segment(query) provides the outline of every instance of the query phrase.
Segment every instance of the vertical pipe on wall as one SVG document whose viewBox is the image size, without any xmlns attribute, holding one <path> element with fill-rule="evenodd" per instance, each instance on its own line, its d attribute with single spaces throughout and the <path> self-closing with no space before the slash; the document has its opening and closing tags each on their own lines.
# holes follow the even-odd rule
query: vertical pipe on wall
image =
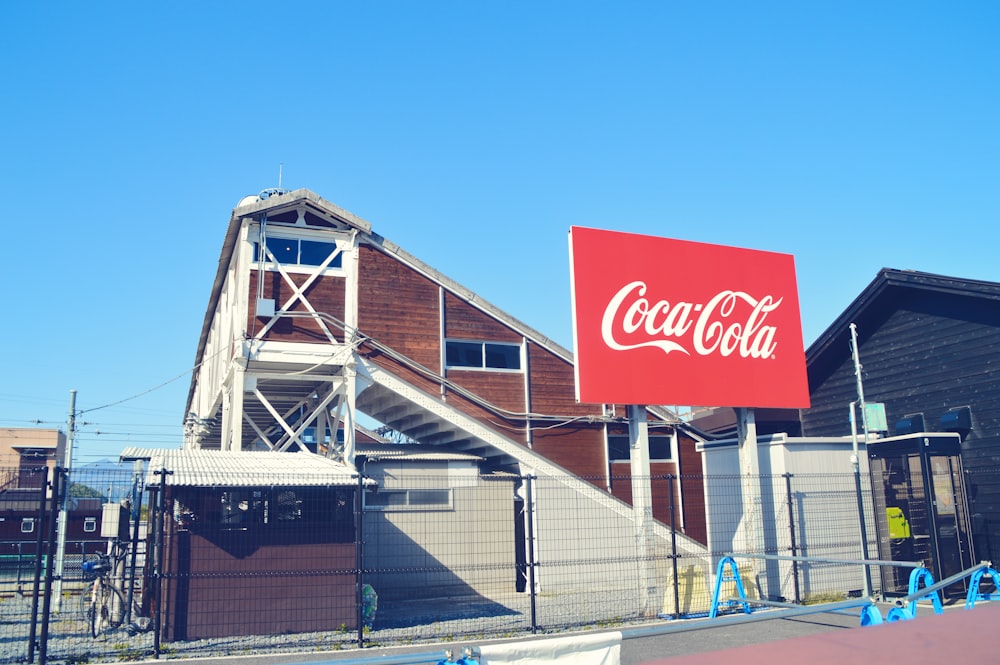
<svg viewBox="0 0 1000 665">
<path fill-rule="evenodd" d="M 532 401 L 530 375 L 530 364 L 529 341 L 526 337 L 522 337 L 521 351 L 522 357 L 522 364 L 524 380 L 525 428 L 525 437 L 526 445 L 530 450 L 533 446 L 533 432 L 531 423 Z"/>
<path fill-rule="evenodd" d="M 447 378 L 446 361 L 446 295 L 443 287 L 439 285 L 439 368 L 440 370 L 439 375 L 443 378 Z M 439 393 L 442 399 L 446 399 L 446 392 L 445 383 L 443 380 L 439 386 Z"/>
</svg>

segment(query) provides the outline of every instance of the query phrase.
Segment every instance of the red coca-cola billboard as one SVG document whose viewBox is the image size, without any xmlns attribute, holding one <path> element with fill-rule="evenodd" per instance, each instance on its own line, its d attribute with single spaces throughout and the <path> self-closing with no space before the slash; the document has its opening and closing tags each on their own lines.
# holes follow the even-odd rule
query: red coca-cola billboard
<svg viewBox="0 0 1000 665">
<path fill-rule="evenodd" d="M 577 400 L 592 403 L 802 408 L 810 405 L 793 257 L 785 254 L 579 227 L 570 228 L 570 256 L 576 362 Z"/>
</svg>

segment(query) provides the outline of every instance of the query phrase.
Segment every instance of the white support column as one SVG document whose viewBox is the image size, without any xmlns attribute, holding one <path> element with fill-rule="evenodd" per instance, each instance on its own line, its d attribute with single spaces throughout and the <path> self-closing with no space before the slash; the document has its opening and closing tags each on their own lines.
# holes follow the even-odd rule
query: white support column
<svg viewBox="0 0 1000 665">
<path fill-rule="evenodd" d="M 344 321 L 348 329 L 344 332 L 346 337 L 343 341 L 347 344 L 356 331 L 358 324 L 358 296 L 359 274 L 359 254 L 357 229 L 351 233 L 350 246 L 345 248 L 342 264 L 346 271 L 345 288 L 345 302 Z"/>
<path fill-rule="evenodd" d="M 643 611 L 644 616 L 651 617 L 656 616 L 661 608 L 661 597 L 658 589 L 655 566 L 655 540 L 654 540 L 649 452 L 648 426 L 644 405 L 629 405 L 627 409 L 629 426 L 630 462 L 632 489 L 632 498 L 640 587 L 640 593 L 644 594 Z"/>
<path fill-rule="evenodd" d="M 356 398 L 359 391 L 356 356 L 352 353 L 343 366 L 342 373 L 345 384 L 344 403 L 344 463 L 350 468 L 354 469 L 356 444 L 355 430 L 356 418 Z M 347 269 L 347 278 L 345 282 L 345 323 L 347 327 L 345 343 L 353 342 L 359 322 L 358 306 L 359 278 L 359 247 L 357 230 L 353 230 L 351 237 L 350 251 L 347 257 L 349 261 L 344 262 Z"/>
<path fill-rule="evenodd" d="M 326 431 L 328 426 L 328 411 L 326 406 L 317 407 L 315 425 L 316 454 L 322 454 L 322 448 L 326 445 L 325 440 Z M 331 438 L 336 438 L 336 431 L 335 426 L 331 430 Z"/>
<path fill-rule="evenodd" d="M 232 396 L 233 386 L 230 382 L 229 386 L 224 384 L 222 392 L 221 421 L 221 434 L 220 449 L 224 451 L 229 450 L 232 433 L 232 427 L 231 423 L 232 415 Z M 199 436 L 199 447 L 201 447 L 201 441 Z"/>
<path fill-rule="evenodd" d="M 238 361 L 234 366 L 233 383 L 231 392 L 230 411 L 229 417 L 230 427 L 229 450 L 242 451 L 243 431 L 243 416 L 247 376 L 245 366 Z"/>
<path fill-rule="evenodd" d="M 348 467 L 353 469 L 355 464 L 355 444 L 356 402 L 358 381 L 357 380 L 357 364 L 353 357 L 345 364 L 343 369 L 345 385 L 344 416 L 344 462 Z"/>
<path fill-rule="evenodd" d="M 751 551 L 755 549 L 760 535 L 760 505 L 761 501 L 760 468 L 755 412 L 752 408 L 738 408 L 737 413 L 737 422 L 739 442 L 739 460 L 741 479 L 743 513 L 733 549 L 737 551 Z"/>
</svg>

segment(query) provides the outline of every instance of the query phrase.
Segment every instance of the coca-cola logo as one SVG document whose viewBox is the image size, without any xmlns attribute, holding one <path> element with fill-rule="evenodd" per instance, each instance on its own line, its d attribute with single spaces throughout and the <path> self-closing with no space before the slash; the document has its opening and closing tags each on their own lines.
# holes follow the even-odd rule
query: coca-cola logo
<svg viewBox="0 0 1000 665">
<path fill-rule="evenodd" d="M 717 353 L 726 358 L 737 352 L 741 358 L 763 359 L 772 357 L 776 348 L 776 326 L 766 324 L 767 316 L 781 305 L 783 298 L 775 300 L 770 294 L 757 299 L 744 291 L 722 290 L 704 303 L 654 301 L 646 297 L 647 285 L 642 281 L 633 281 L 622 287 L 610 300 L 604 311 L 601 324 L 602 340 L 610 348 L 619 352 L 648 347 L 660 348 L 666 354 L 678 351 L 690 356 L 692 352 L 705 356 Z"/>
</svg>

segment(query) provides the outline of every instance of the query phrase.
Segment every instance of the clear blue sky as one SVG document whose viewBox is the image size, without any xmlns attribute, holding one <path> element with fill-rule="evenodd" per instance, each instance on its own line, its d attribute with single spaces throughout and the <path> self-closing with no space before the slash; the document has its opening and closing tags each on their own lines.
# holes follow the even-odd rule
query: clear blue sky
<svg viewBox="0 0 1000 665">
<path fill-rule="evenodd" d="M 115 456 L 125 444 L 177 447 L 198 336 L 230 212 L 241 197 L 277 185 L 280 163 L 284 188 L 305 187 L 372 222 L 374 230 L 566 347 L 572 347 L 566 231 L 581 225 L 794 254 L 806 343 L 812 343 L 884 266 L 1000 282 L 1000 4 L 993 2 L 575 2 L 8 3 L 0 31 L 3 103 L 0 107 L 0 181 L 4 186 L 4 258 L 0 427 L 65 426 L 71 388 L 81 413 L 75 464 Z"/>
</svg>

